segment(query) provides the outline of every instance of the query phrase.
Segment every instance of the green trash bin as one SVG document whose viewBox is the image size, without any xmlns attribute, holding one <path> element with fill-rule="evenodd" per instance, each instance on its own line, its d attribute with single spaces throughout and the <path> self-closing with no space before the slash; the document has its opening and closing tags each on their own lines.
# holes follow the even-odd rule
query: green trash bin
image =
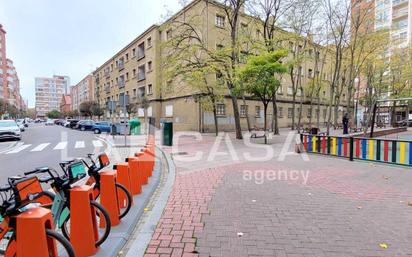
<svg viewBox="0 0 412 257">
<path fill-rule="evenodd" d="M 133 135 L 140 135 L 141 133 L 141 124 L 140 120 L 136 119 L 131 119 L 129 122 L 130 130 L 130 134 Z"/>
<path fill-rule="evenodd" d="M 164 122 L 163 125 L 162 136 L 163 134 L 163 139 L 162 141 L 163 145 L 168 146 L 172 146 L 173 140 L 173 123 L 171 122 Z"/>
</svg>

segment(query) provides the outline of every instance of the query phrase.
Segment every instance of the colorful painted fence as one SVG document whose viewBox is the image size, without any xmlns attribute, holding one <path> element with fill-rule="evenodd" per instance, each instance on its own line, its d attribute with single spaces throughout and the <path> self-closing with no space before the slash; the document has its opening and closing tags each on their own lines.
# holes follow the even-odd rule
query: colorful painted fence
<svg viewBox="0 0 412 257">
<path fill-rule="evenodd" d="M 397 164 L 401 165 L 412 166 L 412 141 L 378 139 L 374 139 L 353 137 L 325 136 L 316 136 L 304 134 L 300 134 L 301 141 L 306 152 L 311 153 L 315 153 L 347 158 L 351 160 L 357 159 L 364 160 Z"/>
</svg>

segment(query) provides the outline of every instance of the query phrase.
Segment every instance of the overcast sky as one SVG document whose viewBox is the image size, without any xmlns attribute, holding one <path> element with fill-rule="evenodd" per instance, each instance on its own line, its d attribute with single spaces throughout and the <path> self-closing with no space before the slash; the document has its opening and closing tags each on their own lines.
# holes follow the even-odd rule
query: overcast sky
<svg viewBox="0 0 412 257">
<path fill-rule="evenodd" d="M 34 84 L 34 77 L 50 77 L 54 74 L 70 76 L 72 85 L 78 82 L 153 24 L 159 23 L 169 10 L 174 12 L 180 9 L 179 0 L 152 0 L 148 1 L 138 0 L 0 0 L 0 22 L 7 32 L 6 37 L 7 57 L 14 61 L 20 81 L 21 93 L 29 102 L 29 106 L 33 107 L 35 103 Z"/>
</svg>

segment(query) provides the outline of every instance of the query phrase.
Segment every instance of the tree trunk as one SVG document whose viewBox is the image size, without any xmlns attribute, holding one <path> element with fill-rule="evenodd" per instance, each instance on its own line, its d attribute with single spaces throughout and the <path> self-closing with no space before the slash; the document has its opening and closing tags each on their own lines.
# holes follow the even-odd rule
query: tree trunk
<svg viewBox="0 0 412 257">
<path fill-rule="evenodd" d="M 264 103 L 264 143 L 267 144 L 267 137 L 266 133 L 267 129 L 267 111 L 268 103 Z"/>
<path fill-rule="evenodd" d="M 213 110 L 214 120 L 215 130 L 215 134 L 217 137 L 219 132 L 218 129 L 218 120 L 216 106 L 215 102 L 213 100 Z"/>
<path fill-rule="evenodd" d="M 246 111 L 245 115 L 246 114 L 247 127 L 249 132 L 251 131 L 251 128 L 249 119 L 248 110 L 245 98 L 244 94 L 242 97 L 242 98 L 244 106 L 246 106 L 245 108 L 246 108 L 245 112 Z"/>
<path fill-rule="evenodd" d="M 234 119 L 235 119 L 235 123 L 236 139 L 243 139 L 241 127 L 239 114 L 239 110 L 237 101 L 237 97 L 232 94 L 234 93 L 231 93 L 231 97 L 233 109 Z"/>
<path fill-rule="evenodd" d="M 303 110 L 303 90 L 300 86 L 300 93 L 301 91 L 299 106 L 300 106 L 298 120 L 298 124 L 297 126 L 299 130 L 301 127 L 302 112 Z"/>
<path fill-rule="evenodd" d="M 273 132 L 275 135 L 279 135 L 278 117 L 278 111 L 276 99 L 276 92 L 272 97 L 273 110 L 272 123 L 272 128 Z"/>
<path fill-rule="evenodd" d="M 318 92 L 317 97 L 317 111 L 318 109 L 317 116 L 317 127 L 320 128 L 320 117 L 321 113 L 320 106 L 320 92 Z"/>
</svg>

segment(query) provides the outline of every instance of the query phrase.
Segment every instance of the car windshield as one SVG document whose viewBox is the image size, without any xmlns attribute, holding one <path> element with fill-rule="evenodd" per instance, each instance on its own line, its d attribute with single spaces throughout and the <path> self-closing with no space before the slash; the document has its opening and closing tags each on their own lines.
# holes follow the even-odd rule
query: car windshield
<svg viewBox="0 0 412 257">
<path fill-rule="evenodd" d="M 5 122 L 0 122 L 0 127 L 15 127 L 16 125 L 16 123 L 11 121 L 3 121 Z"/>
</svg>

